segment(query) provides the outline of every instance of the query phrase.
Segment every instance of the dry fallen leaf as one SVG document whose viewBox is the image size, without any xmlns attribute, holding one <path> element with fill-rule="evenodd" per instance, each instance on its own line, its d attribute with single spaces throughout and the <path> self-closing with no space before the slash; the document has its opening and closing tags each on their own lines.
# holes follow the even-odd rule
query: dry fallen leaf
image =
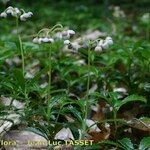
<svg viewBox="0 0 150 150">
<path fill-rule="evenodd" d="M 63 128 L 56 134 L 54 139 L 59 140 L 67 140 L 71 139 L 74 140 L 73 134 L 72 133 L 70 129 L 68 128 Z"/>
<path fill-rule="evenodd" d="M 94 142 L 98 142 L 103 140 L 107 140 L 109 138 L 110 134 L 110 125 L 106 123 L 104 124 L 106 125 L 101 125 L 100 130 L 101 128 L 101 132 L 93 131 L 92 131 L 88 133 L 91 137 L 90 140 L 94 140 Z"/>
</svg>

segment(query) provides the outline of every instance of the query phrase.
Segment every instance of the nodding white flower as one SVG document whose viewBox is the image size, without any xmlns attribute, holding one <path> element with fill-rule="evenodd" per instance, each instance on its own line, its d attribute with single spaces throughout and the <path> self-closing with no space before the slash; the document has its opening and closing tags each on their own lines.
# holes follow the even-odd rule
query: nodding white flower
<svg viewBox="0 0 150 150">
<path fill-rule="evenodd" d="M 65 40 L 64 43 L 65 45 L 69 45 L 71 42 L 69 40 Z"/>
<path fill-rule="evenodd" d="M 100 46 L 96 46 L 94 50 L 96 51 L 94 52 L 102 52 L 102 47 Z"/>
<path fill-rule="evenodd" d="M 49 42 L 52 43 L 54 43 L 54 39 L 53 38 L 49 38 Z"/>
<path fill-rule="evenodd" d="M 17 8 L 14 8 L 14 12 L 15 11 L 17 15 L 21 15 L 21 11 Z"/>
<path fill-rule="evenodd" d="M 66 31 L 63 31 L 62 34 L 63 39 L 69 39 L 70 38 L 70 34 Z"/>
<path fill-rule="evenodd" d="M 14 7 L 10 6 L 6 9 L 14 9 L 12 8 Z"/>
<path fill-rule="evenodd" d="M 26 13 L 28 14 L 28 17 L 30 17 L 34 14 L 31 12 Z"/>
<path fill-rule="evenodd" d="M 9 9 L 5 12 L 8 14 L 11 14 L 12 16 L 13 12 L 14 14 L 13 9 Z"/>
<path fill-rule="evenodd" d="M 75 33 L 75 31 L 73 30 L 69 30 L 66 32 L 70 35 L 74 35 Z"/>
<path fill-rule="evenodd" d="M 37 37 L 33 39 L 33 43 L 39 43 L 39 39 Z"/>
<path fill-rule="evenodd" d="M 54 41 L 54 39 L 46 37 L 42 38 L 39 38 L 37 37 L 33 39 L 33 43 L 41 44 L 42 43 L 53 43 Z"/>
<path fill-rule="evenodd" d="M 44 38 L 39 38 L 38 40 L 38 44 L 41 44 L 43 39 Z"/>
<path fill-rule="evenodd" d="M 46 37 L 42 38 L 41 42 L 46 43 L 53 43 L 54 41 L 54 39 Z"/>
<path fill-rule="evenodd" d="M 49 42 L 49 38 L 45 37 L 46 38 L 42 38 L 41 42 L 45 43 Z"/>
<path fill-rule="evenodd" d="M 108 49 L 109 47 L 108 43 L 107 42 L 106 40 L 102 45 L 103 50 L 104 49 Z"/>
<path fill-rule="evenodd" d="M 105 40 L 100 40 L 97 46 L 101 46 L 100 47 L 103 45 L 104 41 Z"/>
<path fill-rule="evenodd" d="M 25 19 L 24 15 L 21 15 L 20 18 L 21 21 L 26 21 L 26 17 Z"/>
<path fill-rule="evenodd" d="M 113 40 L 109 40 L 107 41 L 108 45 L 112 45 L 113 44 Z"/>
<path fill-rule="evenodd" d="M 73 35 L 75 34 L 75 31 L 71 30 L 66 30 L 68 31 L 64 31 L 63 30 L 62 35 L 64 39 L 68 39 Z"/>
<path fill-rule="evenodd" d="M 7 14 L 4 12 L 3 11 L 0 15 L 0 17 L 5 18 L 7 17 Z"/>
<path fill-rule="evenodd" d="M 111 37 L 106 37 L 105 41 L 106 41 L 108 45 L 112 45 L 113 43 L 113 41 Z"/>
<path fill-rule="evenodd" d="M 70 43 L 73 50 L 79 51 L 78 50 L 81 46 L 76 42 L 72 42 L 74 43 Z"/>
<path fill-rule="evenodd" d="M 25 21 L 33 15 L 33 13 L 31 12 L 27 12 L 29 13 L 25 13 L 20 16 L 20 20 L 23 21 Z"/>
<path fill-rule="evenodd" d="M 67 36 L 68 34 L 68 32 L 67 31 L 63 31 L 62 34 L 62 36 Z"/>
<path fill-rule="evenodd" d="M 54 38 L 58 39 L 62 39 L 62 37 L 63 37 L 61 32 L 57 32 L 54 36 Z"/>
<path fill-rule="evenodd" d="M 112 38 L 108 36 L 108 38 L 107 36 L 105 40 L 112 40 Z"/>
</svg>

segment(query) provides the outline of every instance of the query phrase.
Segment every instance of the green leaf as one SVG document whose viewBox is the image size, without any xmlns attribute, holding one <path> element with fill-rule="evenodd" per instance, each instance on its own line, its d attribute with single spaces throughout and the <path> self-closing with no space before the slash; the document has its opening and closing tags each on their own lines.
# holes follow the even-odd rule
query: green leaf
<svg viewBox="0 0 150 150">
<path fill-rule="evenodd" d="M 29 127 L 25 130 L 30 131 L 43 137 L 46 139 L 48 139 L 47 135 L 42 132 L 39 130 L 35 128 Z"/>
<path fill-rule="evenodd" d="M 150 137 L 146 137 L 142 139 L 139 146 L 139 150 L 145 150 L 149 148 L 150 148 Z"/>
<path fill-rule="evenodd" d="M 21 87 L 22 89 L 26 88 L 24 87 L 25 85 L 25 80 L 23 76 L 22 70 L 16 69 L 14 71 L 15 82 L 16 80 L 17 85 Z"/>
<path fill-rule="evenodd" d="M 122 148 L 123 149 L 125 148 L 121 145 L 115 142 L 108 140 L 106 140 L 98 143 L 101 145 L 102 144 L 109 145 Z"/>
<path fill-rule="evenodd" d="M 135 95 L 131 95 L 127 97 L 121 101 L 118 101 L 115 105 L 115 106 L 117 110 L 117 112 L 120 108 L 120 107 L 129 102 L 131 102 L 140 101 L 145 103 L 148 101 L 142 96 Z"/>
<path fill-rule="evenodd" d="M 124 138 L 118 141 L 122 146 L 124 150 L 134 150 L 133 144 L 132 143 L 130 139 L 128 138 Z"/>
</svg>

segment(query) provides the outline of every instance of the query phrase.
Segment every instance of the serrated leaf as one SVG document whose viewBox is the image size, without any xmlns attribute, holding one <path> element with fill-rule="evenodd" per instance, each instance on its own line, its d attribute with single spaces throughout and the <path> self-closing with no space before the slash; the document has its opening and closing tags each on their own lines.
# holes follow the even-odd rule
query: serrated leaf
<svg viewBox="0 0 150 150">
<path fill-rule="evenodd" d="M 149 148 L 150 148 L 150 137 L 146 137 L 142 139 L 139 146 L 139 150 L 145 150 Z"/>
<path fill-rule="evenodd" d="M 117 112 L 120 108 L 122 106 L 129 102 L 131 102 L 140 101 L 145 103 L 148 101 L 142 96 L 135 95 L 131 95 L 127 97 L 121 101 L 118 101 L 115 105 L 115 106 L 117 110 Z"/>
<path fill-rule="evenodd" d="M 108 140 L 104 140 L 106 141 L 99 142 L 99 144 L 111 145 L 117 147 L 119 147 L 123 149 L 122 145 L 119 144 L 115 142 Z"/>
<path fill-rule="evenodd" d="M 134 150 L 134 148 L 132 143 L 130 139 L 128 138 L 124 138 L 118 141 L 122 146 L 123 146 L 124 150 Z"/>
</svg>

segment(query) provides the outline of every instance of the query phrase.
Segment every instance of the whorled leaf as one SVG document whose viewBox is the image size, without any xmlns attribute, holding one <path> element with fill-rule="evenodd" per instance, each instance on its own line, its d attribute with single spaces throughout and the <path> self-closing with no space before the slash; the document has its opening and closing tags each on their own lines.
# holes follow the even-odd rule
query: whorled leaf
<svg viewBox="0 0 150 150">
<path fill-rule="evenodd" d="M 141 141 L 139 146 L 139 150 L 145 150 L 149 148 L 150 148 L 150 137 L 144 137 Z"/>
</svg>

